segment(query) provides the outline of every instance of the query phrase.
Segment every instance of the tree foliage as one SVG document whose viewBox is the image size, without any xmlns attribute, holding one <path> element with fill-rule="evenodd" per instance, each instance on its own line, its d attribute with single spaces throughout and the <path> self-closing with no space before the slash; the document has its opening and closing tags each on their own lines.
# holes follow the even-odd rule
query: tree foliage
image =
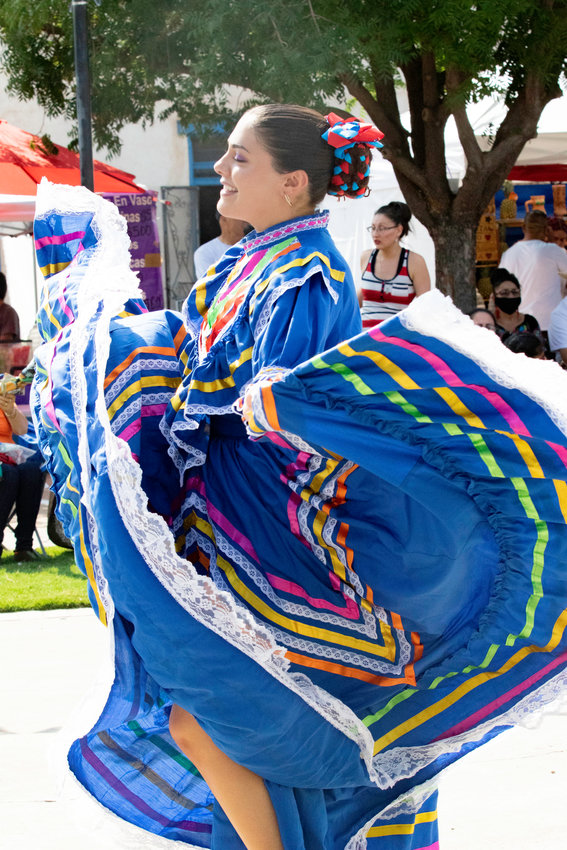
<svg viewBox="0 0 567 850">
<path fill-rule="evenodd" d="M 534 136 L 543 106 L 560 93 L 559 82 L 567 67 L 567 0 L 373 0 L 159 0 L 102 0 L 90 4 L 90 50 L 94 133 L 98 144 L 116 151 L 120 128 L 127 122 L 146 122 L 174 110 L 182 122 L 200 123 L 228 112 L 232 86 L 245 88 L 240 105 L 259 100 L 290 100 L 323 108 L 348 92 L 386 134 L 384 154 L 392 163 L 407 201 L 435 239 L 440 285 L 465 306 L 471 305 L 474 231 L 482 210 L 508 173 L 526 141 Z M 3 62 L 11 90 L 24 98 L 36 98 L 50 114 L 74 115 L 74 79 L 71 8 L 67 0 L 4 0 L 0 12 L 0 39 L 3 43 Z M 509 109 L 489 151 L 481 151 L 466 115 L 466 102 L 499 90 Z M 469 166 L 457 195 L 452 192 L 446 177 L 444 131 L 449 115 L 454 116 Z M 402 126 L 395 89 L 404 83 L 407 89 L 411 118 L 411 133 Z M 458 244 L 460 260 L 453 256 Z"/>
</svg>

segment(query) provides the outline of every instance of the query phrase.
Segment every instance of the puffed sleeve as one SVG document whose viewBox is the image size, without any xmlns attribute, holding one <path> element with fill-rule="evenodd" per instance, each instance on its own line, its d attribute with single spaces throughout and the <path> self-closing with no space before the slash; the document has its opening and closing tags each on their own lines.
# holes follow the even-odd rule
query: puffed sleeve
<svg viewBox="0 0 567 850">
<path fill-rule="evenodd" d="M 361 332 L 361 321 L 354 286 L 349 278 L 337 293 L 330 292 L 326 282 L 321 274 L 316 273 L 299 285 L 286 290 L 270 305 L 268 316 L 265 305 L 258 312 L 258 318 L 254 325 L 254 346 L 252 358 L 253 375 L 256 376 L 261 369 L 269 367 L 292 368 L 319 353 Z"/>
</svg>

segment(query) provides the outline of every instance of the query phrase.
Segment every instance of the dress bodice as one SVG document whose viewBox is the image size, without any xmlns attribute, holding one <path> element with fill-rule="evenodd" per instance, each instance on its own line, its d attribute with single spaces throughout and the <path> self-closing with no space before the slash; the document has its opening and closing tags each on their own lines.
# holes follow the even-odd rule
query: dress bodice
<svg viewBox="0 0 567 850">
<path fill-rule="evenodd" d="M 184 304 L 183 315 L 185 326 L 193 340 L 184 369 L 184 378 L 164 417 L 163 429 L 171 445 L 171 454 L 180 470 L 204 460 L 208 438 L 208 417 L 231 414 L 243 388 L 265 367 L 291 368 L 311 356 L 359 332 L 361 328 L 354 285 L 346 263 L 335 246 L 327 230 L 328 213 L 318 213 L 276 225 L 260 233 L 254 231 L 229 249 L 210 272 L 198 281 Z"/>
</svg>

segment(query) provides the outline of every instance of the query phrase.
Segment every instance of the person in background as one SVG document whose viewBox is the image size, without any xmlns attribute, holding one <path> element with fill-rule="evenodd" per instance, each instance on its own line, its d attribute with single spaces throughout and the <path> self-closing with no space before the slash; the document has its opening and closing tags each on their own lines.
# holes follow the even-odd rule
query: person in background
<svg viewBox="0 0 567 850">
<path fill-rule="evenodd" d="M 241 240 L 245 234 L 248 228 L 247 223 L 236 219 L 230 219 L 217 212 L 217 218 L 221 232 L 219 236 L 201 245 L 194 253 L 194 262 L 196 279 L 201 278 L 206 272 L 208 268 L 216 263 L 223 255 L 229 247 L 235 244 Z"/>
<path fill-rule="evenodd" d="M 542 331 L 548 332 L 551 313 L 560 303 L 562 296 L 562 273 L 567 275 L 567 252 L 557 245 L 545 242 L 547 231 L 547 216 L 543 211 L 533 210 L 527 214 L 524 220 L 524 238 L 503 253 L 499 265 L 515 275 L 520 282 L 522 291 L 521 306 L 522 312 L 534 315 Z"/>
<path fill-rule="evenodd" d="M 414 298 L 430 290 L 431 286 L 429 275 L 425 261 L 422 256 L 401 246 L 400 240 L 408 234 L 411 212 L 407 204 L 395 201 L 379 208 L 374 214 L 372 224 L 367 228 L 371 235 L 375 247 L 364 252 L 361 257 L 362 280 L 358 290 L 358 298 L 361 309 L 363 329 L 369 328 L 396 314 L 411 303 Z"/>
<path fill-rule="evenodd" d="M 518 330 L 508 335 L 503 341 L 505 346 L 515 353 L 524 353 L 528 358 L 542 359 L 546 359 L 546 350 L 545 345 L 541 338 L 533 333 Z"/>
<path fill-rule="evenodd" d="M 497 332 L 496 321 L 492 312 L 485 308 L 475 308 L 467 314 L 472 320 L 475 325 L 492 331 L 496 333 Z"/>
<path fill-rule="evenodd" d="M 5 274 L 0 271 L 0 343 L 11 342 L 16 342 L 20 340 L 20 326 L 18 314 L 10 305 L 5 302 L 7 291 L 7 283 Z"/>
<path fill-rule="evenodd" d="M 547 242 L 555 244 L 564 249 L 567 249 L 567 221 L 558 217 L 554 217 L 549 219 L 548 223 Z"/>
<path fill-rule="evenodd" d="M 491 274 L 491 283 L 493 288 L 494 308 L 494 314 L 496 321 L 496 330 L 504 343 L 511 334 L 520 333 L 527 333 L 534 334 L 539 337 L 545 349 L 545 344 L 537 321 L 534 316 L 519 311 L 521 300 L 521 288 L 517 277 L 505 268 L 495 268 Z"/>
<path fill-rule="evenodd" d="M 551 314 L 549 333 L 549 347 L 551 352 L 564 368 L 567 368 L 567 297 L 564 297 L 560 303 Z"/>
<path fill-rule="evenodd" d="M 19 561 L 29 562 L 38 560 L 40 556 L 33 548 L 33 535 L 40 507 L 44 484 L 44 476 L 39 462 L 31 459 L 21 463 L 16 463 L 11 455 L 0 446 L 1 473 L 0 480 L 0 552 L 2 548 L 3 534 L 9 519 L 12 508 L 15 502 L 17 522 L 15 531 L 16 545 L 14 552 L 14 558 Z M 0 444 L 14 444 L 13 435 L 22 436 L 28 432 L 28 420 L 17 408 L 13 394 L 0 393 Z"/>
</svg>

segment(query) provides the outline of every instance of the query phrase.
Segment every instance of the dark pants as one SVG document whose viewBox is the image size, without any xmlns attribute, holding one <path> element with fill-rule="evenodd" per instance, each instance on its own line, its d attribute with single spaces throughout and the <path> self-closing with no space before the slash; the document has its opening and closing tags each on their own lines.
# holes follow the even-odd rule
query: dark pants
<svg viewBox="0 0 567 850">
<path fill-rule="evenodd" d="M 2 464 L 2 475 L 0 479 L 0 545 L 2 541 L 4 530 L 14 503 L 16 507 L 17 526 L 15 530 L 16 546 L 16 551 L 28 550 L 33 548 L 33 535 L 44 486 L 44 475 L 38 463 L 28 461 L 22 464 L 16 465 Z"/>
</svg>

